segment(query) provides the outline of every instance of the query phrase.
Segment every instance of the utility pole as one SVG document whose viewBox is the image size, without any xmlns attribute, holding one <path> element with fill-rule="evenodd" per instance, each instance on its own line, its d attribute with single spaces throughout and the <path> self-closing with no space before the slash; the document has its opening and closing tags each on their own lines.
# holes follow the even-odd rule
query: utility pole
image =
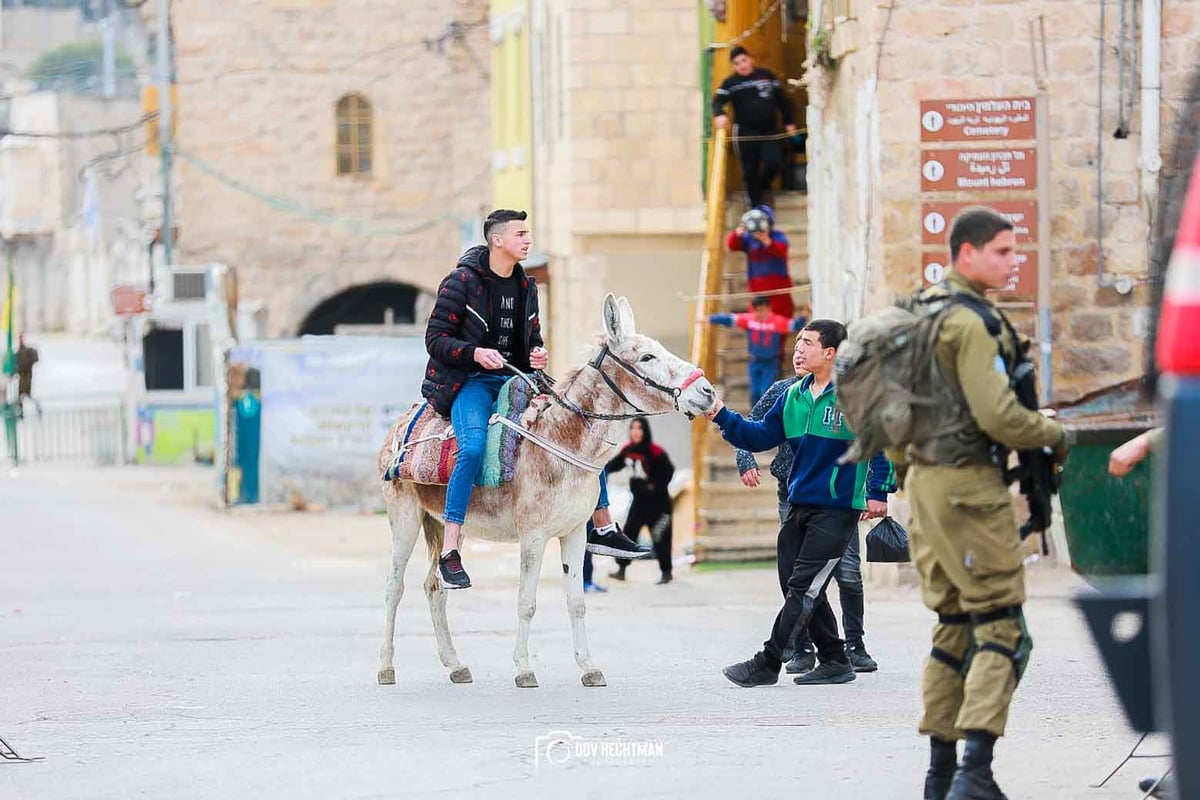
<svg viewBox="0 0 1200 800">
<path fill-rule="evenodd" d="M 104 99 L 112 99 L 115 95 L 115 54 L 116 18 L 113 8 L 113 0 L 103 0 L 104 4 L 103 11 L 104 15 L 100 22 L 102 36 L 103 56 L 103 72 L 102 91 Z"/>
<path fill-rule="evenodd" d="M 171 123 L 172 117 L 171 94 L 172 77 L 171 73 L 170 10 L 170 0 L 157 0 L 158 27 L 157 40 L 158 87 L 159 103 L 159 130 L 162 188 L 162 210 L 161 239 L 163 246 L 163 266 L 171 265 L 173 259 L 171 185 Z"/>
</svg>

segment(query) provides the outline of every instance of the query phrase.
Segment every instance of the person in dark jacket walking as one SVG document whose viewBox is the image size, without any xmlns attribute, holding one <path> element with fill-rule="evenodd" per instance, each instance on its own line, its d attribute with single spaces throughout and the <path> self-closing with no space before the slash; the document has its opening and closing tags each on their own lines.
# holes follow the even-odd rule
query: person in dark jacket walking
<svg viewBox="0 0 1200 800">
<path fill-rule="evenodd" d="M 435 305 L 428 320 L 425 341 L 429 356 L 421 392 L 435 410 L 452 421 L 458 448 L 457 459 L 448 482 L 444 515 L 444 541 L 438 569 L 447 588 L 467 588 L 471 585 L 459 552 L 461 529 L 485 449 L 488 420 L 501 387 L 512 374 L 504 367 L 508 363 L 524 371 L 545 369 L 549 358 L 541 335 L 536 280 L 526 275 L 519 261 L 528 254 L 532 241 L 526 212 L 502 209 L 491 212 L 484 223 L 485 244 L 465 251 L 457 266 L 440 284 Z M 642 552 L 614 527 L 608 549 L 618 549 L 638 557 Z"/>
<path fill-rule="evenodd" d="M 867 464 L 839 464 L 854 438 L 837 406 L 832 377 L 834 356 L 846 334 L 844 325 L 828 319 L 809 322 L 798 336 L 793 357 L 794 369 L 810 373 L 782 394 L 760 422 L 752 422 L 727 409 L 719 399 L 707 417 L 716 421 L 727 441 L 746 450 L 761 451 L 790 442 L 794 455 L 788 482 L 788 510 L 778 536 L 777 563 L 784 601 L 762 650 L 749 659 L 726 667 L 722 672 L 733 683 L 745 687 L 775 684 L 786 652 L 793 650 L 800 634 L 806 627 L 818 650 L 819 665 L 793 680 L 800 685 L 847 683 L 856 679 L 825 593 L 828 584 L 862 518 L 881 517 L 887 513 L 887 492 L 894 490 L 894 469 L 881 452 Z"/>
<path fill-rule="evenodd" d="M 636 417 L 630 423 L 630 440 L 607 465 L 606 470 L 609 474 L 629 467 L 631 473 L 629 484 L 633 497 L 624 528 L 626 535 L 636 542 L 643 528 L 648 529 L 661 572 L 658 585 L 670 583 L 672 579 L 672 503 L 668 487 L 676 469 L 665 451 L 653 441 L 651 430 L 646 417 Z M 618 569 L 609 577 L 624 581 L 629 559 L 617 558 Z"/>
<path fill-rule="evenodd" d="M 852 666 L 856 672 L 875 672 L 879 666 L 865 648 L 864 639 L 865 604 L 859 538 L 853 535 L 834 573 L 834 578 L 838 585 L 846 652 Z M 790 442 L 785 442 L 778 447 L 768 471 L 777 480 L 777 494 L 781 525 L 786 518 L 789 509 L 788 494 L 788 479 L 793 459 L 793 452 Z M 787 674 L 804 674 L 816 666 L 816 652 L 808 631 L 804 630 L 799 635 L 792 656 L 785 666 Z M 749 416 L 749 420 L 761 420 L 782 395 L 803 376 L 799 374 L 773 383 L 753 407 Z M 738 448 L 735 452 L 737 466 L 743 484 L 752 489 L 761 484 L 761 475 L 757 461 L 750 451 Z M 894 489 L 895 477 L 889 477 L 889 483 Z"/>
<path fill-rule="evenodd" d="M 736 45 L 729 51 L 734 73 L 725 79 L 715 93 L 712 103 L 713 123 L 719 128 L 730 127 L 725 104 L 732 102 L 736 123 L 735 142 L 742 165 L 744 181 L 751 208 L 766 202 L 765 195 L 782 169 L 783 153 L 779 138 L 767 138 L 779 134 L 778 120 L 781 116 L 788 135 L 796 132 L 791 105 L 783 91 L 781 82 L 770 70 L 756 67 L 752 56 L 746 48 Z M 764 137 L 743 141 L 738 137 Z"/>
</svg>

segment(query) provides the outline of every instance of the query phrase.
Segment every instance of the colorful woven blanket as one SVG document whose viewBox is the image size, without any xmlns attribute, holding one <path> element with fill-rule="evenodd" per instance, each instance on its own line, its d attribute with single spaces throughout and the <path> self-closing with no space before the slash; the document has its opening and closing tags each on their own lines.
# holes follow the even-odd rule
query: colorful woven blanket
<svg viewBox="0 0 1200 800">
<path fill-rule="evenodd" d="M 414 414 L 406 427 L 399 451 L 382 478 L 387 481 L 396 480 L 423 484 L 446 485 L 455 466 L 458 449 L 449 421 L 438 415 L 426 401 Z M 521 436 L 505 426 L 496 423 L 489 425 L 485 453 L 475 485 L 480 486 L 497 486 L 511 481 L 515 472 L 515 463 Z M 532 395 L 528 382 L 512 377 L 501 388 L 493 411 L 517 423 L 529 405 Z"/>
</svg>

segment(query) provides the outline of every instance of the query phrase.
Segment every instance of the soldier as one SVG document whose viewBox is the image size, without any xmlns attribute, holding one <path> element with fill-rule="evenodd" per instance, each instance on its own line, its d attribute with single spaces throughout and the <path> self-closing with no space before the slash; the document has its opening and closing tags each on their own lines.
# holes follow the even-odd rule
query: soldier
<svg viewBox="0 0 1200 800">
<path fill-rule="evenodd" d="M 1021 610 L 1026 597 L 1020 542 L 1009 491 L 996 458 L 997 446 L 1019 450 L 1052 447 L 1059 462 L 1066 456 L 1067 434 L 1058 423 L 1019 404 L 1008 377 L 1027 342 L 1021 342 L 985 292 L 1007 286 L 1015 264 L 1013 224 L 989 208 L 974 207 L 964 210 L 953 222 L 949 236 L 951 267 L 943 284 L 923 291 L 917 302 L 953 297 L 956 301 L 938 329 L 931 375 L 957 399 L 953 407 L 936 410 L 956 422 L 946 434 L 915 442 L 907 449 L 908 487 L 912 512 L 910 549 L 926 605 L 939 615 L 922 680 L 924 713 L 918 729 L 931 740 L 931 760 L 924 791 L 925 800 L 1004 800 L 991 772 L 993 742 L 1004 733 L 1010 702 L 1032 647 Z M 957 765 L 956 741 L 965 738 L 962 763 Z"/>
</svg>

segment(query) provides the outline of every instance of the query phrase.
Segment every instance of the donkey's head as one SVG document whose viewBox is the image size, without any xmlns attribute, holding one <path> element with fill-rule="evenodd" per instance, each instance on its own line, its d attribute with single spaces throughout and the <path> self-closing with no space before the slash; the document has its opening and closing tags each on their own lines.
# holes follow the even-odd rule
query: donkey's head
<svg viewBox="0 0 1200 800">
<path fill-rule="evenodd" d="M 604 332 L 599 350 L 589 363 L 605 377 L 605 384 L 635 411 L 654 414 L 678 410 L 690 415 L 700 415 L 709 411 L 716 400 L 713 387 L 699 368 L 673 354 L 657 341 L 649 337 L 636 333 L 634 316 L 628 300 L 623 297 L 617 298 L 610 293 L 605 298 L 603 310 Z"/>
</svg>

